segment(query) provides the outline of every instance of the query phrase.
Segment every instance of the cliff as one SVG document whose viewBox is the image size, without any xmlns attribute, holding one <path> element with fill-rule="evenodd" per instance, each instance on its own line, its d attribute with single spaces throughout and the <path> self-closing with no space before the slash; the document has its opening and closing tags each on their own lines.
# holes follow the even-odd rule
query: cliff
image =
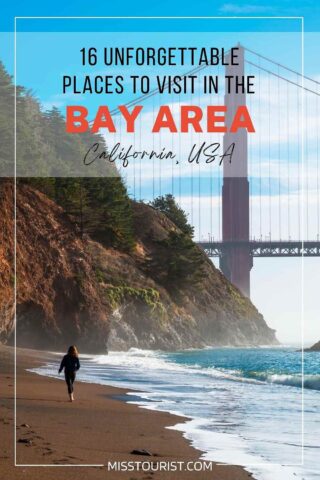
<svg viewBox="0 0 320 480">
<path fill-rule="evenodd" d="M 162 242 L 177 228 L 165 215 L 142 203 L 132 203 L 136 247 L 128 254 L 114 248 L 109 248 L 85 235 L 81 237 L 64 210 L 42 193 L 29 186 L 19 184 L 17 198 L 17 344 L 35 348 L 64 350 L 69 344 L 76 343 L 83 352 L 104 352 L 107 344 L 109 349 L 126 349 L 133 347 L 171 350 L 209 345 L 253 345 L 278 343 L 273 330 L 268 327 L 262 316 L 248 299 L 242 296 L 213 265 L 203 252 L 198 251 L 202 264 L 202 277 L 196 284 L 181 284 L 178 289 L 161 281 L 149 266 L 153 260 L 166 262 L 165 251 Z M 0 207 L 1 211 L 0 290 L 0 326 L 1 342 L 12 341 L 13 321 L 13 214 L 12 210 L 13 194 L 11 183 L 3 182 L 1 188 Z"/>
<path fill-rule="evenodd" d="M 97 350 L 101 351 L 105 350 L 109 329 L 108 313 L 99 296 L 90 256 L 86 253 L 85 244 L 74 233 L 74 228 L 62 209 L 40 192 L 24 185 L 19 185 L 17 189 L 16 232 L 17 332 L 17 345 L 43 349 L 50 348 L 64 350 L 67 344 L 77 343 L 82 350 L 93 351 Z M 1 213 L 1 245 L 6 247 L 1 250 L 0 308 L 1 316 L 1 339 L 12 341 L 13 317 L 13 285 L 14 281 L 13 260 L 14 239 L 13 232 L 13 184 L 5 181 L 1 185 L 0 209 Z"/>
<path fill-rule="evenodd" d="M 137 304 L 129 299 L 121 304 L 117 316 L 113 319 L 110 335 L 110 345 L 114 348 L 125 348 L 128 344 L 145 348 L 174 349 L 181 348 L 202 347 L 208 345 L 253 345 L 277 343 L 274 331 L 267 326 L 262 316 L 250 301 L 242 295 L 238 289 L 234 287 L 212 263 L 208 257 L 199 249 L 203 262 L 203 276 L 198 285 L 188 283 L 181 288 L 178 297 L 172 295 L 172 287 L 167 289 L 144 271 L 143 265 L 146 257 L 165 259 L 163 251 L 158 242 L 167 237 L 169 232 L 176 229 L 175 225 L 162 213 L 142 203 L 133 203 L 134 222 L 137 239 L 137 252 L 133 261 L 127 263 L 127 271 L 117 270 L 120 282 L 125 282 L 129 277 L 132 287 L 150 288 L 159 293 L 159 300 L 164 312 L 163 316 L 155 314 L 152 322 L 150 322 L 150 313 L 135 312 L 133 306 Z M 110 281 L 112 276 L 107 263 L 100 258 L 99 267 Z M 143 331 L 138 330 L 143 324 Z"/>
<path fill-rule="evenodd" d="M 0 255 L 0 342 L 6 342 L 12 333 L 14 326 L 14 208 L 12 187 L 8 182 L 0 180 Z"/>
</svg>

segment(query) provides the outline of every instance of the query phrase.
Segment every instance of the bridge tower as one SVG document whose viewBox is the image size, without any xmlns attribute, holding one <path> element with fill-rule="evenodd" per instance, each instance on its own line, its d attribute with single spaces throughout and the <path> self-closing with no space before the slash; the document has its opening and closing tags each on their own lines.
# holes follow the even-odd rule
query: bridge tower
<svg viewBox="0 0 320 480">
<path fill-rule="evenodd" d="M 236 133 L 225 132 L 223 142 L 225 152 L 231 143 L 235 143 L 234 151 L 231 164 L 224 159 L 223 172 L 222 201 L 222 236 L 224 247 L 220 259 L 220 269 L 229 280 L 245 295 L 250 297 L 250 272 L 253 262 L 248 243 L 250 235 L 249 230 L 249 192 L 248 169 L 248 142 L 246 129 L 241 129 Z M 241 92 L 235 93 L 233 87 L 231 93 L 225 92 L 225 104 L 227 108 L 226 124 L 229 128 L 238 105 L 246 105 L 246 94 Z M 241 78 L 244 74 L 244 48 L 238 45 L 239 50 L 238 65 L 234 66 L 226 66 L 225 74 L 229 76 L 237 76 Z"/>
</svg>

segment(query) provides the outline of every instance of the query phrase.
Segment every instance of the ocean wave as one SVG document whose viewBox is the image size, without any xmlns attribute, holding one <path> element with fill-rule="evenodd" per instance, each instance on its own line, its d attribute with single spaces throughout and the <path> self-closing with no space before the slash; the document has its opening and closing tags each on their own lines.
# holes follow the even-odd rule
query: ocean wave
<svg viewBox="0 0 320 480">
<path fill-rule="evenodd" d="M 266 384 L 264 383 L 275 384 L 292 387 L 316 390 L 320 391 L 320 375 L 314 374 L 310 374 L 302 376 L 302 374 L 285 374 L 279 373 L 257 372 L 250 372 L 250 373 L 239 371 L 228 371 L 226 370 L 220 371 L 220 376 L 217 370 L 213 370 L 212 373 L 215 376 L 225 377 L 227 380 L 244 382 L 249 383 Z"/>
<path fill-rule="evenodd" d="M 215 379 L 254 384 L 276 384 L 290 387 L 305 388 L 315 390 L 320 390 L 320 375 L 315 374 L 311 375 L 305 375 L 303 380 L 301 374 L 293 374 L 269 372 L 249 372 L 241 370 L 218 368 L 214 366 L 204 367 L 198 364 L 194 363 L 190 365 L 183 363 L 178 363 L 167 358 L 166 354 L 160 351 L 137 349 L 139 348 L 132 348 L 128 351 L 124 352 L 111 352 L 107 355 L 102 355 L 91 357 L 91 362 L 101 366 L 105 365 L 115 368 L 122 368 L 127 367 L 128 369 L 162 371 L 160 372 L 168 371 L 180 373 L 191 373 Z"/>
<path fill-rule="evenodd" d="M 257 379 L 244 378 L 239 370 L 230 370 L 220 369 L 213 367 L 204 367 L 195 363 L 189 365 L 182 363 L 177 363 L 166 358 L 166 354 L 160 351 L 144 350 L 133 348 L 126 352 L 111 352 L 107 355 L 102 355 L 91 358 L 93 363 L 103 366 L 116 367 L 140 370 L 157 370 L 163 372 L 167 371 L 181 373 L 190 373 L 200 375 L 206 377 L 206 382 L 208 377 L 216 379 L 250 383 L 263 383 Z"/>
<path fill-rule="evenodd" d="M 312 374 L 302 376 L 302 374 L 288 374 L 264 373 L 260 372 L 255 374 L 251 373 L 256 378 L 264 382 L 278 384 L 288 386 L 301 388 L 303 387 L 309 389 L 316 390 L 320 390 L 320 375 Z"/>
<path fill-rule="evenodd" d="M 177 363 L 168 361 L 162 356 L 161 352 L 149 350 L 142 350 L 133 348 L 126 352 L 111 352 L 107 355 L 100 355 L 91 358 L 91 362 L 102 366 L 104 365 L 112 367 L 118 367 L 122 368 L 124 367 L 147 370 L 168 370 L 180 372 L 190 370 L 187 366 L 177 364 Z"/>
</svg>

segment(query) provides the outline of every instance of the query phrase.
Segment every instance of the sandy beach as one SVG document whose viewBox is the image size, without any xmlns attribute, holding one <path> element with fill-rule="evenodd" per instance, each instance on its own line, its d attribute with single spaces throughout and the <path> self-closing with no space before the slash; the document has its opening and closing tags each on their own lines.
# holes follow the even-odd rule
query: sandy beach
<svg viewBox="0 0 320 480">
<path fill-rule="evenodd" d="M 75 392 L 76 402 L 68 403 L 65 383 L 56 379 L 46 378 L 25 370 L 43 363 L 49 358 L 49 353 L 17 349 L 17 377 L 16 458 L 18 466 L 14 467 L 14 352 L 12 348 L 0 346 L 0 370 L 2 391 L 1 398 L 1 451 L 0 477 L 10 479 L 50 479 L 54 480 L 75 478 L 82 479 L 94 479 L 115 478 L 132 480 L 137 479 L 173 479 L 196 478 L 216 480 L 244 480 L 253 477 L 240 467 L 213 464 L 212 471 L 193 472 L 183 471 L 140 471 L 120 472 L 108 471 L 106 464 L 110 461 L 145 461 L 156 462 L 171 461 L 186 462 L 199 460 L 201 453 L 192 447 L 179 432 L 164 428 L 183 422 L 184 418 L 165 413 L 146 410 L 121 400 L 127 391 L 117 388 L 77 382 Z M 129 453 L 136 449 L 145 449 L 152 453 L 151 457 Z M 92 467 L 69 467 L 78 464 L 85 465 L 89 464 L 104 465 Z M 32 466 L 25 465 L 49 465 L 59 466 L 59 468 Z"/>
</svg>

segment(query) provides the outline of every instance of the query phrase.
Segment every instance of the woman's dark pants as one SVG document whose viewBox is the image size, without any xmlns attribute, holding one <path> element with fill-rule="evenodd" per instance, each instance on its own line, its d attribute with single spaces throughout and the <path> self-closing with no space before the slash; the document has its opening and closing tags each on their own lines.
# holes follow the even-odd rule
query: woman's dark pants
<svg viewBox="0 0 320 480">
<path fill-rule="evenodd" d="M 73 393 L 73 384 L 75 380 L 76 374 L 77 373 L 73 372 L 65 371 L 65 380 L 67 384 L 68 388 L 68 392 L 69 394 Z"/>
</svg>

